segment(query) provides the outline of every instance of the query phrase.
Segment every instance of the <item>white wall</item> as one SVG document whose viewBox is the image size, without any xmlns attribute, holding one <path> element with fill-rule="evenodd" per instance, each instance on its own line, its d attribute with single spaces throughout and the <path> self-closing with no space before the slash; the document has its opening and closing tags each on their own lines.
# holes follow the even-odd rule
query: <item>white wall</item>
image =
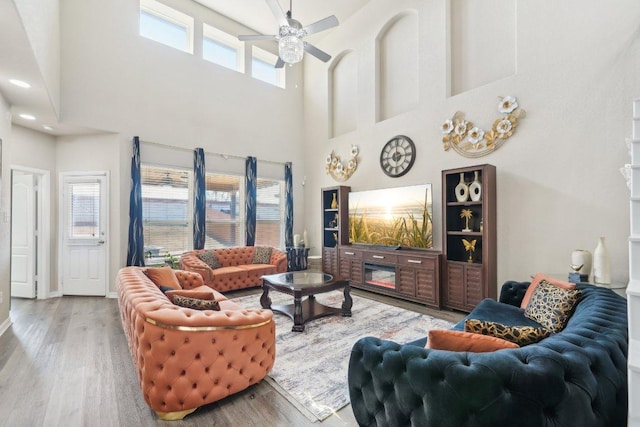
<svg viewBox="0 0 640 427">
<path fill-rule="evenodd" d="M 56 152 L 56 137 L 19 126 L 13 125 L 11 130 L 11 166 L 37 169 L 50 172 L 49 195 L 49 205 L 51 214 L 49 228 L 50 232 L 49 241 L 50 265 L 49 290 L 53 292 L 58 291 L 57 268 L 57 205 Z M 10 165 L 5 163 L 5 167 L 9 167 Z"/>
<path fill-rule="evenodd" d="M 57 115 L 60 111 L 60 22 L 59 18 L 60 12 L 59 0 L 14 0 L 15 4 L 23 22 L 24 27 L 32 47 L 34 56 L 47 89 L 51 103 Z"/>
<path fill-rule="evenodd" d="M 358 123 L 355 131 L 331 139 L 327 138 L 327 71 L 331 65 L 305 60 L 305 152 L 307 161 L 305 197 L 306 222 L 313 242 L 320 239 L 319 188 L 337 184 L 324 172 L 324 159 L 333 149 L 345 158 L 352 143 L 360 146 L 360 167 L 346 184 L 357 190 L 399 186 L 429 182 L 434 185 L 435 248 L 442 248 L 441 187 L 440 170 L 489 162 L 497 167 L 498 233 L 498 286 L 507 279 L 525 280 L 538 271 L 560 274 L 568 273 L 571 250 L 581 248 L 593 251 L 599 236 L 605 236 L 612 260 L 612 279 L 617 282 L 628 281 L 628 191 L 618 169 L 629 160 L 624 138 L 630 136 L 631 100 L 640 95 L 640 3 L 634 0 L 603 3 L 596 0 L 570 0 L 559 3 L 552 0 L 519 0 L 512 16 L 505 13 L 511 27 L 515 20 L 516 61 L 514 74 L 450 97 L 451 76 L 459 72 L 449 63 L 450 17 L 447 2 L 407 0 L 393 2 L 374 0 L 317 45 L 335 56 L 345 50 L 354 50 L 358 56 Z M 375 119 L 375 37 L 389 20 L 406 10 L 417 10 L 419 17 L 419 105 L 411 111 L 378 123 Z M 458 110 L 465 112 L 468 119 L 487 130 L 500 115 L 497 110 L 499 96 L 514 95 L 527 113 L 514 135 L 503 147 L 485 158 L 469 159 L 442 148 L 440 125 Z M 417 158 L 413 169 L 402 178 L 395 179 L 385 176 L 378 164 L 380 150 L 386 141 L 397 134 L 405 134 L 413 139 L 417 147 Z M 501 54 L 501 45 L 495 45 L 481 57 L 486 62 Z M 492 27 L 486 27 L 487 33 L 476 33 L 477 38 L 492 38 Z M 467 68 L 465 78 L 473 81 Z"/>
<path fill-rule="evenodd" d="M 9 105 L 0 92 L 0 140 L 2 140 L 2 146 L 0 152 L 0 167 L 1 171 L 0 178 L 0 291 L 3 295 L 3 300 L 0 304 L 0 335 L 3 331 L 3 327 L 7 326 L 9 319 L 10 297 L 10 222 L 4 221 L 5 215 L 8 211 L 10 200 L 10 170 L 8 166 L 11 162 L 10 153 L 11 117 Z"/>
<path fill-rule="evenodd" d="M 126 242 L 126 235 L 122 231 L 127 229 L 121 223 L 123 210 L 128 212 L 128 203 L 122 208 L 121 186 L 128 185 L 130 180 L 122 181 L 122 169 L 128 169 L 123 166 L 120 155 L 121 147 L 121 140 L 118 135 L 109 134 L 105 135 L 89 135 L 57 138 L 56 162 L 58 175 L 57 180 L 59 186 L 60 179 L 59 174 L 67 172 L 109 172 L 109 231 L 108 235 L 109 249 L 109 260 L 108 277 L 111 291 L 115 291 L 115 277 L 119 268 L 123 266 L 126 259 L 126 250 L 123 258 L 121 252 L 123 238 Z"/>
<path fill-rule="evenodd" d="M 208 153 L 220 153 L 244 157 L 250 155 L 258 157 L 258 174 L 267 173 L 273 177 L 273 166 L 260 161 L 293 162 L 295 211 L 295 233 L 302 233 L 304 224 L 304 195 L 302 186 L 303 168 L 301 66 L 287 68 L 287 89 L 281 89 L 201 59 L 198 55 L 190 55 L 138 36 L 138 1 L 69 0 L 61 3 L 62 71 L 62 116 L 65 123 L 111 132 L 111 136 L 99 135 L 58 138 L 57 172 L 90 169 L 111 171 L 111 290 L 116 271 L 125 264 L 130 182 L 129 172 L 132 136 L 138 135 L 144 141 L 190 149 L 202 146 Z M 196 28 L 206 22 L 237 34 L 249 33 L 247 29 L 189 0 L 173 0 L 168 3 L 186 13 L 196 16 Z M 151 144 L 143 144 L 141 151 L 143 163 L 161 157 L 163 149 Z M 227 166 L 219 158 L 207 157 L 208 169 L 226 170 Z M 284 176 L 284 166 L 277 166 L 281 169 L 280 177 Z"/>
<path fill-rule="evenodd" d="M 300 160 L 301 102 L 302 90 L 295 87 L 298 68 L 287 68 L 288 89 L 284 90 L 254 79 L 249 75 L 236 72 L 139 36 L 138 31 L 138 2 L 127 0 L 105 2 L 97 0 L 72 0 L 62 4 L 63 76 L 63 114 L 66 122 L 129 135 L 139 135 L 145 140 L 190 148 L 201 146 L 210 151 L 246 156 L 250 154 L 268 160 Z M 188 13 L 199 13 L 208 23 L 219 17 L 198 4 L 185 0 L 175 3 Z M 203 20 L 196 20 L 196 26 L 202 25 Z M 237 32 L 244 30 L 236 24 Z"/>
</svg>

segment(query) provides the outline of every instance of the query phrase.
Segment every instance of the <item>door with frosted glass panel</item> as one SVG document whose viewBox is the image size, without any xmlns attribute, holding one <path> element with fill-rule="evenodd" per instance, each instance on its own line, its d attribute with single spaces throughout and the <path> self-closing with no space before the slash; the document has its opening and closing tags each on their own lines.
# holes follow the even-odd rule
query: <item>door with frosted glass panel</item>
<svg viewBox="0 0 640 427">
<path fill-rule="evenodd" d="M 62 174 L 62 183 L 61 234 L 62 239 L 61 264 L 62 268 L 61 277 L 61 287 L 64 295 L 106 295 L 107 289 L 107 263 L 108 243 L 107 239 L 108 207 L 107 178 L 106 174 L 86 175 Z"/>
</svg>

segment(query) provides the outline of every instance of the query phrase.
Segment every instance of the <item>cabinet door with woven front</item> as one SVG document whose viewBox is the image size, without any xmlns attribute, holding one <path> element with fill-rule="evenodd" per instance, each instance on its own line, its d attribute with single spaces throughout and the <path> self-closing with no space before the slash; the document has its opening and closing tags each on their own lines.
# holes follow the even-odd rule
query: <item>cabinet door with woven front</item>
<svg viewBox="0 0 640 427">
<path fill-rule="evenodd" d="M 401 264 L 396 270 L 397 275 L 396 276 L 397 283 L 396 284 L 397 288 L 395 289 L 402 294 L 411 297 L 415 297 L 416 273 L 415 268 L 405 267 L 404 268 Z"/>
<path fill-rule="evenodd" d="M 416 269 L 416 296 L 426 304 L 432 306 L 439 307 L 439 299 L 438 290 L 439 284 L 437 280 L 435 269 L 425 269 Z"/>
<path fill-rule="evenodd" d="M 465 304 L 465 280 L 464 267 L 461 263 L 447 262 L 447 286 L 443 289 L 445 306 L 451 308 L 464 308 Z"/>
<path fill-rule="evenodd" d="M 323 254 L 322 263 L 324 272 L 333 275 L 339 275 L 338 267 L 338 263 L 337 250 L 334 248 L 323 248 Z"/>
<path fill-rule="evenodd" d="M 471 311 L 484 297 L 482 271 L 482 265 L 470 264 L 465 267 L 465 304 Z"/>
<path fill-rule="evenodd" d="M 350 281 L 351 286 L 358 286 L 362 285 L 362 280 L 363 276 L 362 269 L 362 254 L 360 251 L 349 248 L 341 248 L 339 252 L 340 276 L 343 279 Z"/>
</svg>

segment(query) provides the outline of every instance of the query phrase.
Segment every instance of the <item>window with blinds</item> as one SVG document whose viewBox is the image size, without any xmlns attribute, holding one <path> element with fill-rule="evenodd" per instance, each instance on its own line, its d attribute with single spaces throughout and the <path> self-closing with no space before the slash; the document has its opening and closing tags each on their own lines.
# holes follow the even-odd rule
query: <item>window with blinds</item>
<svg viewBox="0 0 640 427">
<path fill-rule="evenodd" d="M 207 173 L 206 178 L 206 230 L 205 249 L 211 249 L 225 247 L 244 246 L 244 177 Z"/>
<path fill-rule="evenodd" d="M 270 180 L 258 178 L 257 183 L 256 238 L 255 246 L 269 246 L 277 248 L 284 246 L 284 181 L 280 180 Z"/>
<path fill-rule="evenodd" d="M 185 169 L 147 165 L 142 164 L 141 169 L 141 183 L 143 214 L 143 228 L 145 248 L 145 255 L 153 257 L 162 257 L 169 253 L 173 255 L 178 255 L 192 247 L 193 233 L 192 227 L 191 188 L 193 173 Z"/>
<path fill-rule="evenodd" d="M 90 239 L 99 237 L 100 229 L 100 182 L 72 182 L 67 184 L 67 189 L 69 196 L 67 200 L 70 205 L 68 211 L 68 219 L 67 229 L 69 233 L 68 238 L 73 239 Z"/>
<path fill-rule="evenodd" d="M 141 179 L 145 254 L 154 258 L 163 257 L 168 253 L 178 255 L 193 248 L 193 194 L 193 174 L 191 170 L 142 164 L 141 169 Z M 244 246 L 245 242 L 244 219 L 244 176 L 206 173 L 206 227 L 205 249 L 211 249 L 225 247 Z M 257 208 L 256 245 L 278 247 L 283 247 L 284 237 L 284 181 L 263 179 L 257 180 Z"/>
</svg>

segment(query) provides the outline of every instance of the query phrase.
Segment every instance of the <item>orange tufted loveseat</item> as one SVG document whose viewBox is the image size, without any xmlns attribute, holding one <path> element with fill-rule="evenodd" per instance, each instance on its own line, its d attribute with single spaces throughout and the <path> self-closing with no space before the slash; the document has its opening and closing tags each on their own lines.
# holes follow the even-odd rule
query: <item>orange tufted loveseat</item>
<svg viewBox="0 0 640 427">
<path fill-rule="evenodd" d="M 209 286 L 215 290 L 222 292 L 263 285 L 260 276 L 287 272 L 287 257 L 286 253 L 274 248 L 272 249 L 269 264 L 253 264 L 253 260 L 256 246 L 240 247 L 222 248 L 211 250 L 196 250 L 187 252 L 182 255 L 180 260 L 182 269 L 199 273 L 203 277 L 205 285 Z M 205 251 L 212 251 L 223 267 L 212 269 L 197 256 Z"/>
<path fill-rule="evenodd" d="M 116 280 L 121 320 L 145 401 L 162 420 L 179 420 L 201 406 L 213 402 L 240 391 L 262 380 L 272 369 L 275 358 L 275 325 L 271 310 L 250 310 L 244 309 L 218 292 L 213 291 L 222 311 L 199 311 L 174 305 L 144 273 L 144 267 L 125 267 L 118 272 Z M 186 289 L 205 288 L 200 274 L 176 270 L 176 275 L 182 287 Z"/>
</svg>

